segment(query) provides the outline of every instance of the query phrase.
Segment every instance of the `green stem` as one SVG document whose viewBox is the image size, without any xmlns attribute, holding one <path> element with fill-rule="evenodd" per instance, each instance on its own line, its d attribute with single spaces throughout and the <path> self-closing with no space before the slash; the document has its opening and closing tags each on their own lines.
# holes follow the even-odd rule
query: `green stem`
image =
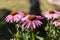
<svg viewBox="0 0 60 40">
<path fill-rule="evenodd" d="M 49 21 L 48 21 L 49 33 L 48 31 L 49 39 L 50 40 L 51 40 L 51 36 L 52 24 L 53 21 L 51 20 Z"/>
<path fill-rule="evenodd" d="M 16 26 L 17 33 L 19 33 L 19 25 L 17 23 Z"/>
<path fill-rule="evenodd" d="M 16 24 L 16 28 L 17 32 L 15 36 L 16 38 L 16 40 L 19 40 L 20 39 L 19 28 L 19 24 Z"/>
<path fill-rule="evenodd" d="M 32 39 L 30 40 L 35 40 L 35 37 L 33 31 L 32 32 Z"/>
<path fill-rule="evenodd" d="M 49 39 L 51 39 L 51 27 L 50 25 L 49 32 Z"/>
</svg>

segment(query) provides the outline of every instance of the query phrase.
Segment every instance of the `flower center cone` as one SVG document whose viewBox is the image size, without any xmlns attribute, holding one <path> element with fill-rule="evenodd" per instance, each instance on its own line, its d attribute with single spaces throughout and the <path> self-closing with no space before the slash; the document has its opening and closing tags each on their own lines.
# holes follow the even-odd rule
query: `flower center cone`
<svg viewBox="0 0 60 40">
<path fill-rule="evenodd" d="M 12 10 L 10 14 L 13 15 L 17 14 L 15 10 L 13 10 L 13 12 Z"/>
<path fill-rule="evenodd" d="M 30 15 L 29 18 L 29 20 L 33 20 L 35 17 L 35 15 Z"/>
<path fill-rule="evenodd" d="M 59 22 L 60 22 L 60 20 L 56 20 Z"/>
<path fill-rule="evenodd" d="M 54 14 L 56 12 L 53 10 L 49 10 L 50 15 L 51 14 Z"/>
</svg>

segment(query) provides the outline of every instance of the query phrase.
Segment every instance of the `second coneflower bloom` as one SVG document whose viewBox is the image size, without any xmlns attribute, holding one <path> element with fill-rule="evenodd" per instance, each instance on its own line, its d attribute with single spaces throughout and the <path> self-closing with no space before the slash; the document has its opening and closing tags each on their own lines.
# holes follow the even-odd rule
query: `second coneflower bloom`
<svg viewBox="0 0 60 40">
<path fill-rule="evenodd" d="M 59 12 L 55 10 L 50 10 L 43 13 L 43 14 L 48 20 L 52 19 L 56 19 L 57 18 L 60 16 L 60 12 Z"/>
<path fill-rule="evenodd" d="M 60 20 L 57 20 L 53 22 L 53 25 L 56 26 L 60 26 Z"/>
<path fill-rule="evenodd" d="M 44 18 L 41 16 L 31 15 L 27 15 L 23 18 L 22 19 L 22 26 L 25 26 L 27 28 L 33 29 L 32 30 L 36 28 L 37 25 L 37 27 L 41 26 L 42 22 L 39 20 Z"/>
<path fill-rule="evenodd" d="M 24 15 L 23 12 L 19 12 L 13 11 L 5 18 L 6 22 L 19 22 Z"/>
</svg>

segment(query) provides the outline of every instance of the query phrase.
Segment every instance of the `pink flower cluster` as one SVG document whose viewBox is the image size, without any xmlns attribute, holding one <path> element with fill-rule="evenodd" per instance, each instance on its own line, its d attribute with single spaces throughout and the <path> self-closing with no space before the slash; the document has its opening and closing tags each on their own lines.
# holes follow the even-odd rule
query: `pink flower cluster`
<svg viewBox="0 0 60 40">
<path fill-rule="evenodd" d="M 29 28 L 33 30 L 34 29 L 37 27 L 41 26 L 43 23 L 42 24 L 41 19 L 45 19 L 41 16 L 39 16 L 30 14 L 26 15 L 22 12 L 19 12 L 13 11 L 5 18 L 6 22 L 12 22 L 10 23 L 16 22 L 17 23 L 21 23 L 22 25 L 23 26 L 27 28 Z M 60 16 L 60 12 L 59 12 L 55 10 L 50 10 L 45 12 L 44 11 L 43 16 L 47 18 L 47 20 L 51 20 L 56 19 Z M 60 21 L 55 21 L 54 20 L 53 25 L 58 26 L 60 26 Z"/>
<path fill-rule="evenodd" d="M 59 18 L 60 16 L 60 12 L 59 12 L 55 10 L 50 10 L 45 12 L 44 11 L 43 16 L 47 18 L 48 22 L 49 20 L 53 20 L 54 22 L 52 24 L 56 26 L 60 26 L 60 20 L 56 20 L 55 22 L 54 20 Z"/>
<path fill-rule="evenodd" d="M 24 16 L 26 15 L 22 12 L 17 12 L 13 11 L 5 18 L 6 22 L 11 22 L 11 23 L 15 22 L 18 23 L 22 23 L 22 27 L 23 25 L 24 27 L 32 29 L 32 30 L 36 28 L 37 27 L 41 26 L 42 22 L 39 20 L 44 18 L 42 16 L 32 15 L 28 15 Z"/>
</svg>

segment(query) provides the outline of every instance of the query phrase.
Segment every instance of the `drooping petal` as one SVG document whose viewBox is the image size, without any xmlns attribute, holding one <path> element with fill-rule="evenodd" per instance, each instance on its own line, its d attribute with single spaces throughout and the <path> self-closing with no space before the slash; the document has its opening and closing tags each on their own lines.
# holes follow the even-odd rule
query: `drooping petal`
<svg viewBox="0 0 60 40">
<path fill-rule="evenodd" d="M 33 26 L 31 21 L 30 28 L 32 30 L 33 30 Z"/>
<path fill-rule="evenodd" d="M 58 14 L 53 14 L 53 18 L 58 18 L 59 17 Z"/>
<path fill-rule="evenodd" d="M 22 26 L 26 25 L 28 21 L 25 21 L 22 25 Z"/>
<path fill-rule="evenodd" d="M 33 21 L 37 27 L 39 26 L 37 22 L 35 21 Z"/>
<path fill-rule="evenodd" d="M 38 20 L 36 20 L 39 24 L 40 26 L 42 23 L 42 22 Z"/>
<path fill-rule="evenodd" d="M 38 19 L 43 19 L 43 17 L 41 16 L 34 16 Z"/>
<path fill-rule="evenodd" d="M 6 22 L 12 22 L 13 20 L 13 16 L 11 15 L 9 15 L 5 18 Z"/>
<path fill-rule="evenodd" d="M 32 26 L 35 30 L 36 27 L 34 22 L 32 22 Z"/>
<path fill-rule="evenodd" d="M 31 24 L 31 22 L 28 22 L 27 26 L 28 24 L 27 28 L 29 28 Z"/>
</svg>

